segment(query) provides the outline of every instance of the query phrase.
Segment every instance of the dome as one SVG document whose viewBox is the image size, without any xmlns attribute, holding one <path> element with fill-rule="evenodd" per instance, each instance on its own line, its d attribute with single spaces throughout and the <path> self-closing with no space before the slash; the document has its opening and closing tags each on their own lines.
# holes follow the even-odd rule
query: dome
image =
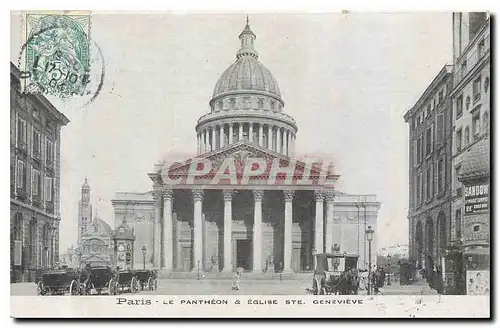
<svg viewBox="0 0 500 328">
<path fill-rule="evenodd" d="M 247 17 L 247 24 L 239 36 L 241 42 L 241 46 L 236 55 L 237 61 L 228 67 L 216 83 L 213 94 L 213 98 L 228 93 L 232 93 L 240 91 L 245 92 L 245 91 L 260 92 L 266 93 L 281 99 L 281 94 L 276 80 L 270 71 L 263 64 L 258 61 L 258 54 L 254 47 L 254 43 L 256 36 L 251 29 Z"/>
<path fill-rule="evenodd" d="M 256 58 L 249 56 L 242 56 L 224 72 L 217 82 L 214 89 L 213 97 L 226 93 L 234 91 L 260 91 L 272 94 L 280 98 L 281 98 L 280 90 L 276 81 L 271 72 L 261 63 Z"/>
</svg>

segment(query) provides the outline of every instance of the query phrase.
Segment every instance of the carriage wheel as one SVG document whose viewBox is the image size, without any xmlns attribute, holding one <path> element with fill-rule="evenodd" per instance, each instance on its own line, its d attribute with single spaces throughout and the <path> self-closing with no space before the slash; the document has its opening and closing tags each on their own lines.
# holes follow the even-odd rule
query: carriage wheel
<svg viewBox="0 0 500 328">
<path fill-rule="evenodd" d="M 115 281 L 111 278 L 108 284 L 108 294 L 111 295 L 116 295 L 116 286 Z"/>
<path fill-rule="evenodd" d="M 147 283 L 148 288 L 150 291 L 154 290 L 153 280 L 152 277 L 149 277 Z"/>
<path fill-rule="evenodd" d="M 154 279 L 154 290 L 157 290 L 158 286 L 158 280 L 156 279 Z"/>
<path fill-rule="evenodd" d="M 79 287 L 77 282 L 75 281 L 77 280 L 72 280 L 70 286 L 69 290 L 69 294 L 73 296 L 79 294 Z"/>
<path fill-rule="evenodd" d="M 132 294 L 135 294 L 136 292 L 136 285 L 137 287 L 135 277 L 133 277 L 130 283 L 130 290 Z"/>
<path fill-rule="evenodd" d="M 42 281 L 39 281 L 37 284 L 37 295 L 41 296 L 45 295 L 45 289 Z"/>
<path fill-rule="evenodd" d="M 116 281 L 114 281 L 114 289 L 115 295 L 117 295 L 121 293 L 120 286 L 118 282 Z"/>
</svg>

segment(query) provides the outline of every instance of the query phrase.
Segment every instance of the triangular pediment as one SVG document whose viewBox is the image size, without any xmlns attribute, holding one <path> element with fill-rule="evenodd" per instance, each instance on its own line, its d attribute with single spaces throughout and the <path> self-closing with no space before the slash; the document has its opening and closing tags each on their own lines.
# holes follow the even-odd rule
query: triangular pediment
<svg viewBox="0 0 500 328">
<path fill-rule="evenodd" d="M 207 184 L 215 179 L 219 184 L 221 179 L 233 173 L 238 181 L 251 184 L 261 184 L 271 179 L 281 181 L 289 178 L 295 181 L 304 180 L 314 180 L 321 185 L 322 179 L 330 182 L 338 180 L 338 175 L 334 174 L 332 165 L 316 160 L 307 162 L 295 159 L 247 141 L 241 141 L 216 150 L 183 161 L 170 164 L 164 164 L 158 174 L 150 174 L 151 179 L 160 184 L 169 184 L 169 182 L 183 180 L 181 183 Z M 261 172 L 258 176 L 255 172 Z M 245 180 L 245 175 L 249 175 Z"/>
</svg>

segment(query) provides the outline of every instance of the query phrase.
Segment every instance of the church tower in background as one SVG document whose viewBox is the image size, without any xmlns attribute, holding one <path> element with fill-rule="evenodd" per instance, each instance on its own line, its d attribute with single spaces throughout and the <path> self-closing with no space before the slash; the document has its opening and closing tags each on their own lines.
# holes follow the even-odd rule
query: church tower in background
<svg viewBox="0 0 500 328">
<path fill-rule="evenodd" d="M 84 233 L 87 228 L 91 223 L 92 215 L 92 206 L 90 203 L 90 186 L 86 177 L 81 189 L 82 193 L 81 194 L 81 198 L 79 202 L 78 219 L 78 235 L 77 244 L 80 245 L 81 243 L 82 237 Z"/>
</svg>

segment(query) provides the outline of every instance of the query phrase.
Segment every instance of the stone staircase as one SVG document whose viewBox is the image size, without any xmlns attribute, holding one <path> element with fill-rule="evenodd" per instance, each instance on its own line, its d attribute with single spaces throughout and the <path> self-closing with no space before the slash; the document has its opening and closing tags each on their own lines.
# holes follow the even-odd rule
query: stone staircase
<svg viewBox="0 0 500 328">
<path fill-rule="evenodd" d="M 177 272 L 173 271 L 159 270 L 158 275 L 159 279 L 184 279 L 193 280 L 191 279 L 200 280 L 208 280 L 212 279 L 219 280 L 233 279 L 234 273 L 232 272 Z M 312 280 L 312 273 L 277 273 L 273 272 L 265 273 L 244 272 L 241 277 L 246 280 Z"/>
</svg>

